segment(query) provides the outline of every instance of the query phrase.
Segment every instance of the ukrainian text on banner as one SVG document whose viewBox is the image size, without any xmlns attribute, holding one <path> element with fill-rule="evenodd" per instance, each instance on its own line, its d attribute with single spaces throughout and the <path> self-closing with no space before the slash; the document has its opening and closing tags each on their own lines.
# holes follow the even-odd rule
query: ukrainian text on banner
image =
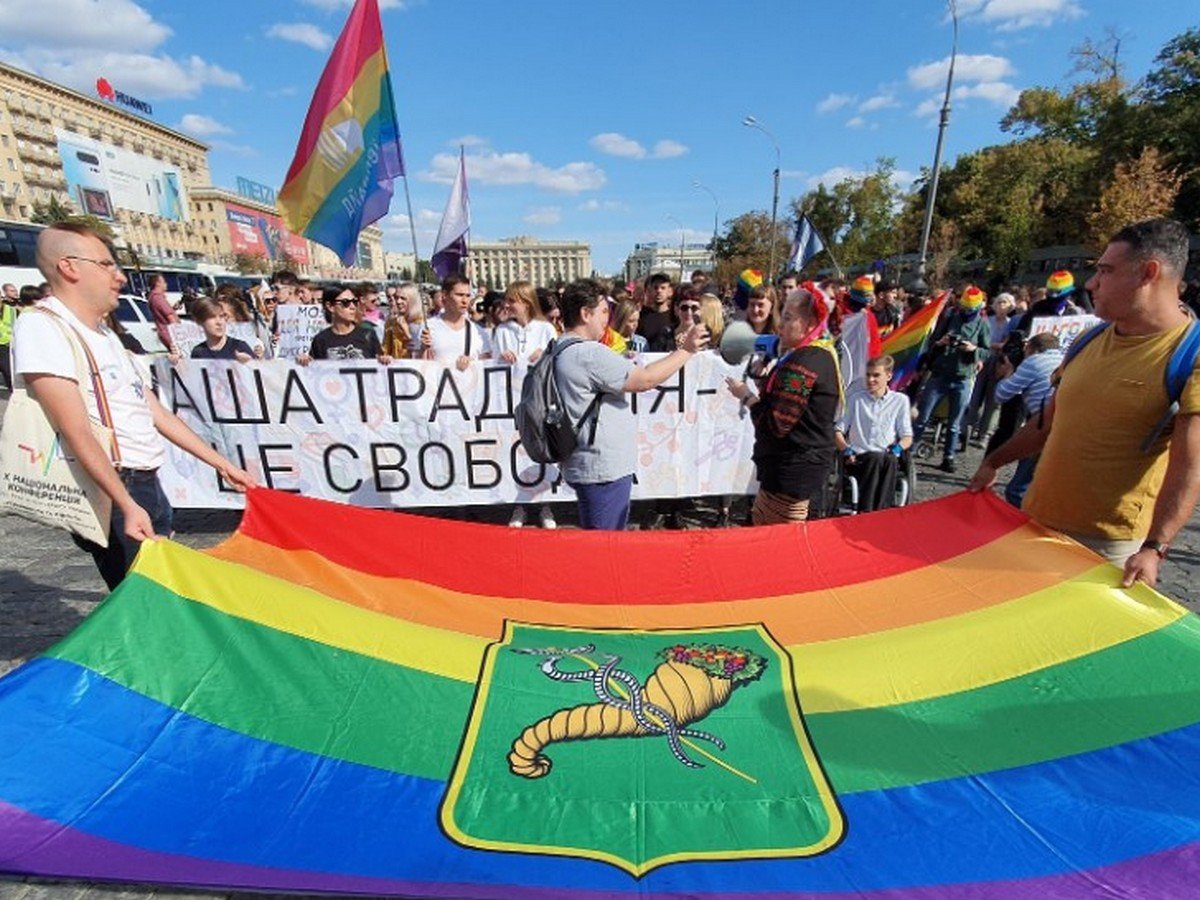
<svg viewBox="0 0 1200 900">
<path fill-rule="evenodd" d="M 323 361 L 302 367 L 285 360 L 248 363 L 183 360 L 173 366 L 162 359 L 157 372 L 163 402 L 225 456 L 248 469 L 264 486 L 369 507 L 424 507 L 552 500 L 574 496 L 555 467 L 532 463 L 521 447 L 512 414 L 520 395 L 524 369 L 477 363 L 464 372 L 429 361 L 403 361 L 384 367 L 373 361 Z M 601 416 L 635 415 L 639 463 L 634 498 L 656 498 L 748 493 L 753 489 L 753 425 L 724 385 L 726 376 L 742 374 L 714 353 L 702 353 L 662 387 L 634 396 L 629 412 L 603 408 Z M 161 478 L 172 505 L 184 508 L 241 507 L 243 497 L 220 484 L 213 470 L 172 446 Z"/>
</svg>

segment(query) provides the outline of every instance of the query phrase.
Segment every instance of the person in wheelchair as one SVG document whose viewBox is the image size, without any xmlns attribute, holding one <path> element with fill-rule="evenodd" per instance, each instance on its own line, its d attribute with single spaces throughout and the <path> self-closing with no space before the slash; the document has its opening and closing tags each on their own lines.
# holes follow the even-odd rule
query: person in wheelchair
<svg viewBox="0 0 1200 900">
<path fill-rule="evenodd" d="M 835 424 L 835 443 L 842 454 L 845 474 L 858 480 L 859 486 L 859 511 L 866 512 L 894 506 L 901 458 L 913 441 L 910 400 L 906 395 L 889 389 L 895 361 L 887 354 L 868 360 L 864 386 L 853 390 L 847 398 L 843 415 Z"/>
</svg>

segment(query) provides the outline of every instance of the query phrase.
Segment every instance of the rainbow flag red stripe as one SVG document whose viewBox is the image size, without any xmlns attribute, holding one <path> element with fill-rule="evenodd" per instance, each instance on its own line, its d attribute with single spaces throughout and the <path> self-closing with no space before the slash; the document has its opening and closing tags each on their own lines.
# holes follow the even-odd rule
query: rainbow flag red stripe
<svg viewBox="0 0 1200 900">
<path fill-rule="evenodd" d="M 344 265 L 353 265 L 357 251 L 357 237 L 363 228 L 386 215 L 392 198 L 392 180 L 405 174 L 387 58 L 377 0 L 357 0 L 316 88 L 285 183 L 279 192 L 279 208 L 291 229 L 336 251 Z"/>
<path fill-rule="evenodd" d="M 893 390 L 901 390 L 911 382 L 916 375 L 919 361 L 925 350 L 927 342 L 949 297 L 949 292 L 943 292 L 937 299 L 909 317 L 883 340 L 881 352 L 893 356 L 895 367 L 890 386 Z"/>
<path fill-rule="evenodd" d="M 247 890 L 439 897 L 621 898 L 950 900 L 1193 896 L 1200 869 L 1200 691 L 1200 620 L 1147 587 L 1119 588 L 1120 570 L 989 495 L 960 495 L 867 516 L 774 527 L 667 533 L 531 532 L 365 510 L 255 489 L 237 535 L 207 554 L 163 540 L 145 544 L 127 580 L 68 638 L 0 681 L 0 872 Z M 663 667 L 674 674 L 645 733 L 588 732 L 588 708 L 617 721 L 635 684 L 649 697 Z M 659 715 L 682 716 L 677 698 L 701 712 L 673 734 Z"/>
</svg>

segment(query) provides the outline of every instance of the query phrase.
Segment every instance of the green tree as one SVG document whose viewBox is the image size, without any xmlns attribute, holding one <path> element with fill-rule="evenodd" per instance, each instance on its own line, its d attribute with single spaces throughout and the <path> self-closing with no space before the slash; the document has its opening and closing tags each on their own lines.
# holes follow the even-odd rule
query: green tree
<svg viewBox="0 0 1200 900">
<path fill-rule="evenodd" d="M 726 232 L 715 240 L 716 276 L 718 283 L 733 284 L 740 272 L 747 268 L 755 268 L 765 272 L 769 264 L 771 245 L 771 223 L 769 214 L 761 211 L 751 211 L 726 222 Z M 787 223 L 777 223 L 775 234 L 775 257 L 779 264 L 786 260 L 790 239 L 788 235 L 789 227 Z"/>
<path fill-rule="evenodd" d="M 112 227 L 106 222 L 93 215 L 78 215 L 70 204 L 61 200 L 57 195 L 51 194 L 46 202 L 35 201 L 32 205 L 30 222 L 48 225 L 64 222 L 73 222 L 85 225 L 94 231 L 105 241 L 111 242 L 115 236 Z"/>
<path fill-rule="evenodd" d="M 1193 28 L 1167 42 L 1155 59 L 1156 64 L 1139 85 L 1138 94 L 1142 101 L 1153 142 L 1163 152 L 1168 163 L 1184 178 L 1175 202 L 1175 215 L 1195 230 L 1200 230 L 1200 28 Z"/>
<path fill-rule="evenodd" d="M 904 196 L 895 179 L 895 160 L 890 158 L 879 158 L 873 170 L 861 175 L 848 176 L 830 188 L 820 185 L 791 203 L 795 215 L 806 214 L 828 244 L 833 255 L 842 266 L 862 265 L 899 253 L 902 248 L 896 230 L 898 215 Z M 827 263 L 817 258 L 812 264 L 820 268 Z"/>
<path fill-rule="evenodd" d="M 233 259 L 233 268 L 242 275 L 265 274 L 270 270 L 270 263 L 266 256 L 261 254 L 235 253 Z"/>
</svg>

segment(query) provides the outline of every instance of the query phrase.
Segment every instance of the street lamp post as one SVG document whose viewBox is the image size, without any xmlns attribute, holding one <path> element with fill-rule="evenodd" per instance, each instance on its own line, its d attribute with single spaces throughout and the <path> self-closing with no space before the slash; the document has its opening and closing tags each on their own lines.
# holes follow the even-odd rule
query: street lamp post
<svg viewBox="0 0 1200 900">
<path fill-rule="evenodd" d="M 681 236 L 680 241 L 679 265 L 680 267 L 680 284 L 684 282 L 685 260 L 685 239 L 686 231 L 682 223 L 674 215 L 667 214 L 667 218 L 677 225 L 680 229 Z"/>
<path fill-rule="evenodd" d="M 929 241 L 940 173 L 940 165 L 945 134 L 949 121 L 951 106 L 951 97 L 958 42 L 958 23 L 956 5 L 956 0 L 948 0 L 953 24 L 953 42 L 943 104 L 941 110 L 938 134 L 922 229 L 916 278 L 912 283 L 912 287 L 917 290 L 927 290 L 926 273 Z"/>
<path fill-rule="evenodd" d="M 779 145 L 773 134 L 767 129 L 753 115 L 748 115 L 741 121 L 744 126 L 754 128 L 766 135 L 774 147 L 776 156 L 776 163 L 773 175 L 773 194 L 771 224 L 768 281 L 773 281 L 775 274 L 775 257 L 777 238 L 777 216 L 780 188 L 781 156 Z"/>
<path fill-rule="evenodd" d="M 718 238 L 719 204 L 718 198 L 711 188 L 697 180 L 694 180 L 692 185 L 694 189 L 702 190 L 708 193 L 712 197 L 714 204 L 714 220 L 712 246 L 715 262 L 716 243 Z"/>
</svg>

